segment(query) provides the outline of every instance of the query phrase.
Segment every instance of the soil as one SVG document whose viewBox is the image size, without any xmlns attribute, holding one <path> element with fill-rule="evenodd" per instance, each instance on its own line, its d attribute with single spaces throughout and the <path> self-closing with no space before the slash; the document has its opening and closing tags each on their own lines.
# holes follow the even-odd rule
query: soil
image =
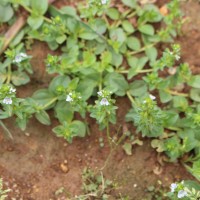
<svg viewBox="0 0 200 200">
<path fill-rule="evenodd" d="M 94 120 L 88 118 L 90 126 L 91 134 L 85 138 L 74 139 L 73 144 L 68 144 L 63 138 L 57 138 L 51 130 L 58 122 L 52 118 L 52 126 L 46 126 L 42 125 L 34 119 L 31 119 L 25 132 L 23 132 L 15 126 L 14 119 L 5 120 L 6 125 L 12 133 L 14 138 L 13 140 L 9 139 L 5 136 L 2 128 L 0 128 L 0 176 L 4 181 L 4 187 L 12 190 L 8 196 L 8 200 L 67 200 L 67 197 L 71 197 L 81 194 L 81 174 L 84 168 L 88 167 L 96 171 L 102 168 L 110 152 L 110 149 L 105 136 L 105 132 L 100 132 L 97 125 Z M 192 177 L 180 163 L 175 163 L 159 162 L 163 159 L 164 155 L 158 155 L 156 151 L 150 147 L 150 140 L 143 139 L 143 146 L 137 145 L 133 146 L 133 151 L 131 156 L 126 155 L 120 145 L 113 153 L 103 171 L 104 176 L 119 185 L 113 193 L 113 199 L 117 199 L 120 193 L 123 196 L 129 196 L 130 200 L 136 200 L 155 199 L 155 192 L 151 192 L 147 189 L 152 186 L 159 187 L 168 187 L 174 181 L 179 180 L 192 179 Z M 182 8 L 185 14 L 190 20 L 183 28 L 182 35 L 177 38 L 176 42 L 180 43 L 182 48 L 182 61 L 189 63 L 194 74 L 200 73 L 200 52 L 198 42 L 200 39 L 200 6 L 197 0 L 192 1 L 184 2 Z M 45 67 L 42 61 L 48 53 L 52 53 L 44 43 L 39 42 L 35 42 L 32 47 L 29 53 L 33 55 L 32 62 L 35 74 L 32 77 L 33 83 L 27 85 L 20 88 L 18 92 L 18 96 L 23 97 L 29 96 L 39 88 L 47 87 L 48 83 L 51 78 L 45 72 Z M 127 127 L 135 136 L 135 128 L 130 124 L 126 124 L 124 120 L 125 115 L 130 106 L 128 99 L 124 98 L 117 99 L 118 113 L 118 120 L 117 125 L 111 127 L 111 134 L 114 135 L 119 128 L 119 134 L 122 134 L 122 130 L 118 127 Z M 104 137 L 105 145 L 102 149 L 99 144 L 99 137 Z M 63 5 L 67 5 L 69 1 L 57 1 L 56 4 L 59 7 Z M 55 192 L 64 187 L 64 192 L 58 195 Z M 49 111 L 52 117 L 53 112 Z"/>
</svg>

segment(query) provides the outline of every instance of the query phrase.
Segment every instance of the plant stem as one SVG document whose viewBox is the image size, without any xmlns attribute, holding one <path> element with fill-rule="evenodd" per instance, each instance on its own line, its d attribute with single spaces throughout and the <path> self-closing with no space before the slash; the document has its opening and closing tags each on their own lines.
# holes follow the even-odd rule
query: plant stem
<svg viewBox="0 0 200 200">
<path fill-rule="evenodd" d="M 42 107 L 41 109 L 44 110 L 50 106 L 52 104 L 58 100 L 58 98 L 56 97 L 54 98 Z"/>
<path fill-rule="evenodd" d="M 107 119 L 106 131 L 109 144 L 112 149 L 112 143 L 110 135 L 110 131 L 109 122 Z"/>
<path fill-rule="evenodd" d="M 176 91 L 173 91 L 169 89 L 166 89 L 165 91 L 170 94 L 178 96 L 188 97 L 190 95 L 186 93 L 180 93 Z"/>
<path fill-rule="evenodd" d="M 137 13 L 136 11 L 132 12 L 131 14 L 127 15 L 127 18 L 131 18 L 135 16 Z"/>
<path fill-rule="evenodd" d="M 128 90 L 127 93 L 126 93 L 128 97 L 132 104 L 136 103 L 135 102 L 134 98 L 132 96 Z"/>
<path fill-rule="evenodd" d="M 171 127 L 173 126 L 169 127 L 166 127 L 166 129 L 167 129 L 175 131 L 179 131 L 183 129 L 176 127 Z"/>
<path fill-rule="evenodd" d="M 147 45 L 136 51 L 132 51 L 127 53 L 127 55 L 134 55 L 140 53 L 144 51 L 148 48 L 149 48 L 154 46 L 158 43 L 157 42 Z"/>
<path fill-rule="evenodd" d="M 24 9 L 30 13 L 34 12 L 31 10 L 33 9 L 31 9 L 28 7 L 22 4 L 20 4 Z M 52 21 L 52 20 L 44 16 L 42 16 L 43 18 L 46 22 L 51 23 Z"/>
<path fill-rule="evenodd" d="M 152 69 L 144 69 L 142 70 L 138 70 L 137 73 L 146 73 L 151 72 L 154 70 Z M 120 71 L 115 71 L 122 74 L 128 74 L 129 72 L 129 70 L 122 70 Z"/>
<path fill-rule="evenodd" d="M 3 124 L 2 120 L 0 120 L 0 126 L 2 126 L 2 127 L 9 137 L 9 138 L 13 139 L 13 137 L 11 133 L 4 123 Z"/>
<path fill-rule="evenodd" d="M 12 71 L 11 70 L 11 65 L 8 66 L 8 70 L 7 77 L 6 84 L 9 84 L 11 80 L 11 75 Z"/>
</svg>

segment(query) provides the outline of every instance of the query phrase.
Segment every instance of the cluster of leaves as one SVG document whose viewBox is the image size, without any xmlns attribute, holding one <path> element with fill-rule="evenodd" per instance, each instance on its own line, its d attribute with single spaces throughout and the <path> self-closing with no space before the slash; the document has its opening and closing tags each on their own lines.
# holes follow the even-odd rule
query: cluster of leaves
<svg viewBox="0 0 200 200">
<path fill-rule="evenodd" d="M 169 199 L 174 200 L 182 199 L 183 200 L 198 200 L 200 197 L 200 187 L 199 183 L 198 183 L 194 181 L 186 180 L 188 181 L 183 181 L 179 183 L 175 183 L 171 184 L 171 192 L 168 192 L 166 195 Z"/>
<path fill-rule="evenodd" d="M 86 167 L 83 171 L 82 176 L 82 187 L 84 194 L 79 196 L 76 196 L 75 199 L 78 200 L 89 200 L 96 199 L 107 200 L 111 198 L 114 198 L 120 200 L 128 200 L 128 197 L 114 197 L 110 194 L 112 190 L 114 190 L 116 186 L 115 185 L 113 182 L 107 179 L 106 180 L 102 173 L 103 172 L 96 173 L 93 171 L 87 168 Z"/>
</svg>

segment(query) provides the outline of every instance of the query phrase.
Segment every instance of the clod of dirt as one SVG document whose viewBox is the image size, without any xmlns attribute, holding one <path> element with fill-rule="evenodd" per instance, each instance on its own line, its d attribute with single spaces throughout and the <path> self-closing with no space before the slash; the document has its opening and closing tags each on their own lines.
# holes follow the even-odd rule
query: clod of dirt
<svg viewBox="0 0 200 200">
<path fill-rule="evenodd" d="M 60 167 L 62 171 L 62 172 L 67 173 L 69 170 L 68 166 L 66 164 L 62 163 L 61 162 Z"/>
</svg>

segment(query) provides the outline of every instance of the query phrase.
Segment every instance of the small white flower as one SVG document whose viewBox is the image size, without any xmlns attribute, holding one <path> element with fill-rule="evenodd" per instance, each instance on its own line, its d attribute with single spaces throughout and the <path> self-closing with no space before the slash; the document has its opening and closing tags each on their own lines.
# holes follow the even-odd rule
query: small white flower
<svg viewBox="0 0 200 200">
<path fill-rule="evenodd" d="M 183 197 L 187 196 L 187 192 L 184 190 L 180 190 L 178 193 L 177 197 L 179 198 L 183 198 Z"/>
<path fill-rule="evenodd" d="M 102 96 L 102 91 L 97 92 L 98 95 L 101 96 Z"/>
<path fill-rule="evenodd" d="M 175 192 L 176 187 L 177 189 L 177 184 L 176 183 L 172 183 L 170 187 L 171 191 L 171 192 Z"/>
<path fill-rule="evenodd" d="M 153 100 L 157 99 L 156 98 L 156 97 L 150 94 L 149 97 Z"/>
<path fill-rule="evenodd" d="M 9 91 L 9 93 L 13 93 L 16 92 L 16 89 L 11 87 Z"/>
<path fill-rule="evenodd" d="M 103 5 L 107 4 L 107 0 L 101 0 L 102 5 Z"/>
<path fill-rule="evenodd" d="M 18 63 L 22 62 L 23 59 L 27 58 L 27 55 L 24 53 L 19 53 L 21 54 L 16 55 L 14 61 L 12 61 Z"/>
<path fill-rule="evenodd" d="M 73 100 L 73 99 L 70 94 L 68 96 L 67 94 L 66 101 L 68 102 L 72 102 Z"/>
<path fill-rule="evenodd" d="M 3 100 L 4 105 L 5 104 L 9 104 L 7 105 L 12 104 L 12 99 L 8 97 L 5 97 Z"/>
<path fill-rule="evenodd" d="M 109 105 L 109 103 L 107 99 L 105 98 L 104 98 L 100 101 L 100 105 L 107 105 L 105 106 Z"/>
</svg>

